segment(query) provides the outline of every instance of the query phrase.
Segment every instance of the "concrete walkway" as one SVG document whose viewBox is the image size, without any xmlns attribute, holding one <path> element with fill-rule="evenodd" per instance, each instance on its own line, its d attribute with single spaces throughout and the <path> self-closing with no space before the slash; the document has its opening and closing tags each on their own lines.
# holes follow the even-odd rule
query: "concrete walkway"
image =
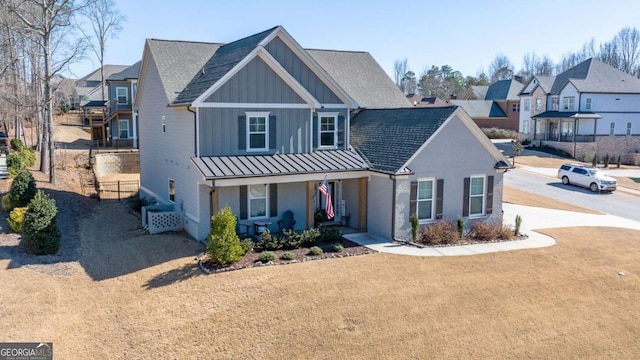
<svg viewBox="0 0 640 360">
<path fill-rule="evenodd" d="M 513 226 L 516 215 L 522 216 L 521 233 L 528 235 L 528 239 L 523 240 L 444 247 L 432 247 L 418 248 L 397 243 L 365 233 L 357 233 L 344 235 L 345 238 L 379 252 L 403 255 L 420 256 L 451 256 L 472 255 L 495 252 L 538 248 L 551 246 L 556 243 L 554 239 L 550 237 L 537 232 L 533 229 L 540 229 L 564 227 L 599 226 L 616 227 L 640 230 L 640 222 L 630 220 L 612 215 L 599 215 L 510 204 L 504 203 L 503 207 L 505 224 Z"/>
</svg>

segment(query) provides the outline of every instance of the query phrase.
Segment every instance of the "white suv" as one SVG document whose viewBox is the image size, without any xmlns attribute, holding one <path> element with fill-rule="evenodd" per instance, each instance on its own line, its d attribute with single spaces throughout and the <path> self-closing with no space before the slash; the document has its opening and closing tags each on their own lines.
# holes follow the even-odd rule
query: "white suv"
<svg viewBox="0 0 640 360">
<path fill-rule="evenodd" d="M 559 168 L 557 176 L 565 185 L 572 184 L 589 188 L 592 192 L 605 191 L 614 191 L 617 187 L 617 180 L 605 174 L 600 170 L 594 167 L 572 164 L 564 164 Z"/>
</svg>

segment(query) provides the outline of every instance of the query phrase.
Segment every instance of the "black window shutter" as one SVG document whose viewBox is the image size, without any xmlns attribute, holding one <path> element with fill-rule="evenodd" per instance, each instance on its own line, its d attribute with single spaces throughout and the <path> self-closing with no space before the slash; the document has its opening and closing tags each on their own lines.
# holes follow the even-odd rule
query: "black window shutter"
<svg viewBox="0 0 640 360">
<path fill-rule="evenodd" d="M 247 149 L 246 138 L 246 133 L 247 127 L 246 120 L 246 116 L 242 115 L 238 116 L 238 149 L 241 150 L 245 150 Z"/>
<path fill-rule="evenodd" d="M 469 209 L 470 189 L 470 178 L 464 178 L 463 197 L 463 217 L 465 217 L 469 216 Z"/>
<path fill-rule="evenodd" d="M 485 213 L 488 214 L 492 214 L 493 210 L 493 196 L 494 180 L 494 176 L 488 176 L 487 179 L 487 191 L 486 202 Z"/>
<path fill-rule="evenodd" d="M 442 219 L 443 217 L 443 195 L 444 183 L 444 179 L 439 179 L 437 180 L 436 197 L 436 219 Z"/>
<path fill-rule="evenodd" d="M 415 181 L 410 183 L 410 215 L 412 214 L 416 214 L 417 206 L 417 193 L 418 183 L 419 182 Z"/>
<path fill-rule="evenodd" d="M 313 137 L 313 147 L 314 149 L 318 147 L 319 125 L 318 127 L 318 118 L 317 116 L 313 116 L 313 127 L 312 131 Z"/>
<path fill-rule="evenodd" d="M 246 185 L 244 186 L 240 186 L 240 220 L 244 220 L 248 218 L 247 214 L 248 198 L 247 189 L 248 191 L 248 189 Z"/>
<path fill-rule="evenodd" d="M 276 132 L 277 134 L 276 127 L 276 116 L 274 115 L 270 115 L 269 118 L 269 149 L 276 149 Z"/>
<path fill-rule="evenodd" d="M 345 117 L 340 115 L 341 116 L 338 116 L 337 124 L 338 128 L 337 136 L 338 136 L 337 142 L 337 146 L 340 150 L 344 147 L 345 139 Z"/>
<path fill-rule="evenodd" d="M 277 184 L 270 184 L 269 187 L 269 192 L 270 212 L 270 217 L 276 217 L 278 216 L 277 203 Z"/>
</svg>

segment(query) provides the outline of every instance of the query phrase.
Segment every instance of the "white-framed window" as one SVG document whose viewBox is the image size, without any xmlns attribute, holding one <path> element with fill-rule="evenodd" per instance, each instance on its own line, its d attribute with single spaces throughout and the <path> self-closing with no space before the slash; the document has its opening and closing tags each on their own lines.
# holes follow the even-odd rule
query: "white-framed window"
<svg viewBox="0 0 640 360">
<path fill-rule="evenodd" d="M 530 111 L 530 99 L 524 99 L 523 106 L 523 111 L 527 112 Z"/>
<path fill-rule="evenodd" d="M 585 107 L 586 110 L 591 110 L 592 106 L 592 98 L 586 98 L 586 102 Z"/>
<path fill-rule="evenodd" d="M 262 184 L 258 184 L 254 185 L 248 185 L 248 209 L 249 219 L 254 219 L 267 218 L 268 200 L 268 185 Z"/>
<path fill-rule="evenodd" d="M 337 148 L 337 136 L 338 128 L 337 123 L 338 113 L 318 113 L 318 127 L 319 125 L 318 134 L 319 139 L 318 143 L 320 148 Z"/>
<path fill-rule="evenodd" d="M 559 109 L 559 98 L 557 97 L 552 97 L 551 100 L 552 107 L 551 110 L 554 111 L 558 111 Z"/>
<path fill-rule="evenodd" d="M 170 178 L 168 180 L 168 190 L 169 200 L 173 203 L 175 203 L 175 180 Z"/>
<path fill-rule="evenodd" d="M 523 123 L 523 131 L 521 131 L 525 134 L 529 134 L 530 130 L 529 120 L 524 120 Z"/>
<path fill-rule="evenodd" d="M 535 108 L 536 111 L 542 111 L 542 99 L 536 99 L 535 102 L 536 103 Z"/>
<path fill-rule="evenodd" d="M 572 111 L 574 110 L 575 102 L 575 97 L 564 97 L 563 100 L 563 110 L 568 111 Z"/>
<path fill-rule="evenodd" d="M 484 207 L 486 189 L 485 186 L 485 175 L 480 175 L 478 176 L 473 176 L 470 178 L 469 205 L 469 216 L 477 216 L 484 215 Z"/>
<path fill-rule="evenodd" d="M 518 103 L 512 105 L 512 111 L 515 112 L 519 112 L 520 110 L 520 104 Z"/>
<path fill-rule="evenodd" d="M 127 87 L 116 87 L 116 93 L 117 103 L 120 104 L 128 104 L 128 91 Z"/>
<path fill-rule="evenodd" d="M 269 112 L 246 112 L 247 126 L 247 137 L 246 141 L 247 145 L 247 151 L 267 151 L 269 143 L 268 135 L 269 133 L 269 123 L 268 125 Z"/>
<path fill-rule="evenodd" d="M 629 122 L 627 124 L 626 134 L 627 136 L 631 136 L 632 134 L 632 124 L 633 123 Z"/>
<path fill-rule="evenodd" d="M 419 221 L 428 221 L 434 219 L 434 189 L 434 179 L 418 179 L 417 199 L 416 210 Z"/>
<path fill-rule="evenodd" d="M 610 125 L 610 129 L 609 134 L 610 136 L 614 136 L 615 134 L 615 122 L 611 122 Z"/>
<path fill-rule="evenodd" d="M 118 121 L 119 131 L 119 139 L 128 139 L 129 137 L 129 121 L 126 119 L 121 119 Z"/>
</svg>

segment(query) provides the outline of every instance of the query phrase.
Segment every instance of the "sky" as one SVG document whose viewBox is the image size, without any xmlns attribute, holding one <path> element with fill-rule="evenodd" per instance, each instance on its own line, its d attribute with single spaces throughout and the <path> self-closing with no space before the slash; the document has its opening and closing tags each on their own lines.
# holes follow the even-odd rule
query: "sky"
<svg viewBox="0 0 640 360">
<path fill-rule="evenodd" d="M 270 1 L 248 0 L 241 1 L 213 0 L 115 0 L 119 9 L 127 18 L 117 38 L 108 40 L 104 64 L 130 65 L 141 59 L 146 38 L 228 43 L 281 24 L 304 48 L 368 51 L 389 75 L 393 75 L 394 60 L 407 58 L 409 68 L 417 74 L 432 66 L 448 65 L 466 75 L 476 76 L 482 71 L 488 71 L 489 65 L 498 54 L 505 54 L 518 71 L 525 53 L 534 52 L 539 56 L 548 55 L 556 64 L 565 53 L 579 50 L 583 44 L 593 38 L 597 44 L 609 40 L 625 26 L 640 28 L 640 1 L 634 0 L 474 0 L 440 1 L 324 0 L 318 1 L 294 0 Z M 66 75 L 73 78 L 81 77 L 98 68 L 100 63 L 94 57 L 73 64 Z"/>
</svg>

